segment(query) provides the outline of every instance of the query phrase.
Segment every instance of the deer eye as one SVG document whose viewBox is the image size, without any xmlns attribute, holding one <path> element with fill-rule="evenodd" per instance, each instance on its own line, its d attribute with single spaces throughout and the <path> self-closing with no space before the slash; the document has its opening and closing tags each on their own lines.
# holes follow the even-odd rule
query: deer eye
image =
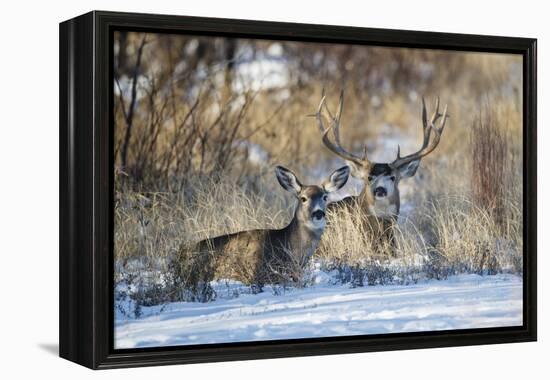
<svg viewBox="0 0 550 380">
<path fill-rule="evenodd" d="M 390 180 L 393 182 L 395 182 L 395 178 L 396 180 L 395 176 L 391 175 L 393 176 L 390 176 Z"/>
<path fill-rule="evenodd" d="M 370 175 L 368 177 L 368 181 L 371 182 L 374 180 L 374 176 Z"/>
<path fill-rule="evenodd" d="M 326 195 L 323 196 L 323 201 L 327 202 L 326 201 L 328 200 L 328 196 Z"/>
<path fill-rule="evenodd" d="M 300 199 L 304 204 L 307 200 L 307 197 L 303 196 L 301 196 Z"/>
</svg>

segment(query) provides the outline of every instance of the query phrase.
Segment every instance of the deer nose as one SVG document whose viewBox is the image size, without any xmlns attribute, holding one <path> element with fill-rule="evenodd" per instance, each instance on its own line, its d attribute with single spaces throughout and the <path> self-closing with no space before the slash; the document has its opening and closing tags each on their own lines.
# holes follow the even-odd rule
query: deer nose
<svg viewBox="0 0 550 380">
<path fill-rule="evenodd" d="M 312 213 L 312 215 L 313 219 L 320 220 L 324 218 L 325 216 L 325 212 L 321 210 L 317 210 Z"/>
<path fill-rule="evenodd" d="M 385 188 L 381 187 L 376 187 L 374 191 L 374 195 L 377 197 L 385 197 L 387 194 L 387 190 Z"/>
</svg>

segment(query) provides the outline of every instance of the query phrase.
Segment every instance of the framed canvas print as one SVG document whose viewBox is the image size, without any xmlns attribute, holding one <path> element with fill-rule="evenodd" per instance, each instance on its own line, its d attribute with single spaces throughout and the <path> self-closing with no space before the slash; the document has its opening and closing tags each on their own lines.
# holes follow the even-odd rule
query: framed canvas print
<svg viewBox="0 0 550 380">
<path fill-rule="evenodd" d="M 91 368 L 106 368 L 512 342 L 536 341 L 536 39 L 450 34 L 95 11 L 60 24 L 60 356 Z"/>
</svg>

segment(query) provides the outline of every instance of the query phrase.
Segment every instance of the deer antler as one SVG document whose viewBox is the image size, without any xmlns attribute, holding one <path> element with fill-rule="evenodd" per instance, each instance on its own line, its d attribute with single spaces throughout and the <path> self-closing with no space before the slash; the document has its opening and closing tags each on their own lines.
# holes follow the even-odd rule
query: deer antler
<svg viewBox="0 0 550 380">
<path fill-rule="evenodd" d="M 423 143 L 419 151 L 404 157 L 400 157 L 400 148 L 398 145 L 397 158 L 389 165 L 395 169 L 411 162 L 419 159 L 431 153 L 438 145 L 448 117 L 450 117 L 447 113 L 447 106 L 446 104 L 442 115 L 439 111 L 439 103 L 440 105 L 439 97 L 436 98 L 435 110 L 430 120 L 428 122 L 426 107 L 424 98 L 422 96 L 422 111 L 423 133 Z M 438 127 L 434 126 L 439 119 L 442 118 Z M 434 133 L 434 138 L 430 141 L 432 129 Z"/>
<path fill-rule="evenodd" d="M 326 98 L 323 88 L 322 98 L 316 114 L 314 115 L 317 119 L 319 128 L 322 135 L 322 140 L 325 146 L 334 153 L 344 159 L 355 163 L 361 166 L 365 166 L 371 164 L 367 157 L 367 150 L 365 146 L 363 157 L 360 157 L 347 151 L 341 146 L 340 137 L 340 121 L 343 109 L 344 91 L 341 90 L 338 111 L 334 117 L 326 104 Z M 327 117 L 323 113 L 323 108 L 325 109 L 329 120 L 329 127 L 325 128 L 323 121 L 323 117 Z M 333 130 L 334 144 L 330 139 L 328 135 L 331 130 Z"/>
</svg>

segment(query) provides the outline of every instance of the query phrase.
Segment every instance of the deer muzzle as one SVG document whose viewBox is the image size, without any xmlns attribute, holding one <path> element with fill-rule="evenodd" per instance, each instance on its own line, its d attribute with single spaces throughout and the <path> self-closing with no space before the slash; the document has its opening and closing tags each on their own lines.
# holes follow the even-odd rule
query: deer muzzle
<svg viewBox="0 0 550 380">
<path fill-rule="evenodd" d="M 377 197 L 381 198 L 387 196 L 387 190 L 383 187 L 376 187 L 374 191 L 374 195 Z"/>
<path fill-rule="evenodd" d="M 325 212 L 321 210 L 317 210 L 312 213 L 312 218 L 315 220 L 322 220 L 325 216 Z"/>
</svg>

